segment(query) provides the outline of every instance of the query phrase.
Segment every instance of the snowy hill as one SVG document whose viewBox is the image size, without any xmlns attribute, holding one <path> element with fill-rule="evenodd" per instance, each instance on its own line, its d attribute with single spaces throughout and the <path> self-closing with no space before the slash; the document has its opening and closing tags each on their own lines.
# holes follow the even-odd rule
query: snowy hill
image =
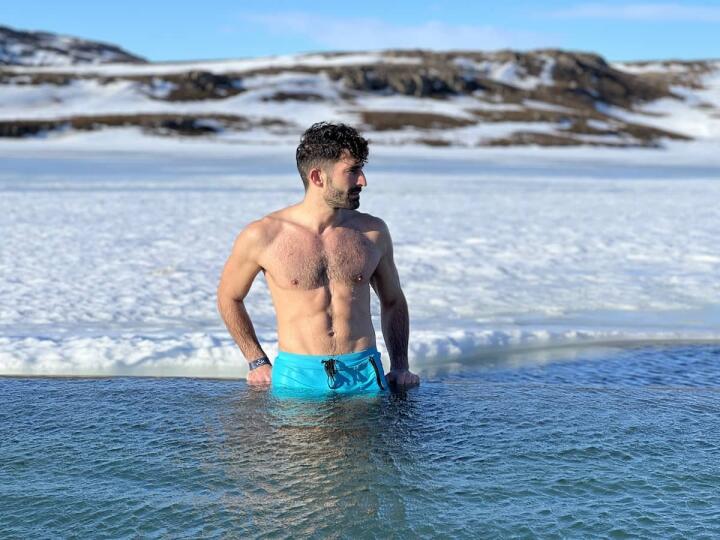
<svg viewBox="0 0 720 540">
<path fill-rule="evenodd" d="M 666 141 L 720 138 L 720 61 L 610 64 L 596 54 L 557 50 L 479 52 L 403 50 L 366 53 L 336 53 L 295 55 L 242 60 L 175 63 L 125 63 L 44 67 L 10 66 L 0 69 L 0 137 L 58 136 L 78 131 L 131 128 L 158 135 L 201 136 L 236 142 L 293 142 L 309 124 L 321 120 L 345 121 L 360 126 L 375 143 L 393 145 L 416 144 L 465 147 L 522 145 L 567 146 L 660 147 Z"/>
<path fill-rule="evenodd" d="M 0 65 L 25 65 L 32 66 L 90 64 L 117 62 L 136 63 L 146 62 L 142 58 L 133 55 L 116 46 L 108 44 L 44 32 L 32 32 L 15 30 L 4 26 L 0 26 Z"/>
</svg>

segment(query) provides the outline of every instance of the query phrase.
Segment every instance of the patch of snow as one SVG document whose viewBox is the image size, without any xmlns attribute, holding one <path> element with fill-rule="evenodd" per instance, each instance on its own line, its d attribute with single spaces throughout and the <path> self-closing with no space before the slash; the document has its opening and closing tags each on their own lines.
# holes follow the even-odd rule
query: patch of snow
<svg viewBox="0 0 720 540">
<path fill-rule="evenodd" d="M 459 67 L 466 70 L 468 74 L 472 74 L 476 73 L 483 77 L 508 85 L 524 89 L 532 89 L 536 88 L 540 85 L 553 85 L 554 81 L 552 76 L 555 63 L 553 58 L 546 56 L 542 56 L 543 66 L 540 76 L 530 76 L 521 66 L 516 63 L 511 61 L 501 62 L 490 60 L 477 61 L 466 57 L 457 57 L 452 61 Z"/>
<path fill-rule="evenodd" d="M 385 63 L 390 64 L 420 64 L 421 58 L 396 56 L 398 57 L 385 56 L 382 52 L 352 53 L 336 55 L 310 54 L 281 55 L 277 56 L 242 59 L 194 61 L 180 62 L 160 62 L 149 64 L 129 64 L 77 65 L 72 68 L 72 73 L 122 76 L 143 75 L 158 75 L 180 73 L 200 70 L 218 74 L 247 72 L 265 68 L 324 67 Z M 63 73 L 69 71 L 65 68 L 50 66 L 36 67 L 8 66 L 7 70 L 18 73 L 28 72 Z"/>
<path fill-rule="evenodd" d="M 590 127 L 594 129 L 603 130 L 607 130 L 614 129 L 612 125 L 605 121 L 593 119 L 586 120 L 586 124 Z"/>
</svg>

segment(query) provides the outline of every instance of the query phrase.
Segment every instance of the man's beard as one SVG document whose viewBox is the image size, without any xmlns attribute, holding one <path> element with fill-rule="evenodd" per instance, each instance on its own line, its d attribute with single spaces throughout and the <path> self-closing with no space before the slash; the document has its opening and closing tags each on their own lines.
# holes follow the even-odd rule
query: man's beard
<svg viewBox="0 0 720 540">
<path fill-rule="evenodd" d="M 327 187 L 323 195 L 324 200 L 328 206 L 332 208 L 357 209 L 360 205 L 360 200 L 359 195 L 361 188 L 359 187 L 346 191 L 339 190 L 334 186 L 330 177 L 328 177 Z M 358 196 L 353 195 L 358 193 Z"/>
</svg>

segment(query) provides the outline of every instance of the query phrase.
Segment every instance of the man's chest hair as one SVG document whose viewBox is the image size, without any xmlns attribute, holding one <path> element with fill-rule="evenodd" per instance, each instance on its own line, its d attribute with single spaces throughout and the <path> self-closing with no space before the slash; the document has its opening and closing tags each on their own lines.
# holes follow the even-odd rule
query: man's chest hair
<svg viewBox="0 0 720 540">
<path fill-rule="evenodd" d="M 279 286 L 284 288 L 311 289 L 325 286 L 332 282 L 352 286 L 364 283 L 368 283 L 380 259 L 380 251 L 373 241 L 364 234 L 352 228 L 339 228 L 322 235 L 293 231 L 281 233 L 274 240 L 265 253 L 265 269 Z"/>
</svg>

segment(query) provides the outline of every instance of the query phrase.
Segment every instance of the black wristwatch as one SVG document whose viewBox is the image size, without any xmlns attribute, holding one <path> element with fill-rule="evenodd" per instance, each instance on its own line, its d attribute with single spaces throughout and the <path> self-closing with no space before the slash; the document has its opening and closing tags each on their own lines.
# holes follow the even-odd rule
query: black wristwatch
<svg viewBox="0 0 720 540">
<path fill-rule="evenodd" d="M 269 359 L 265 356 L 256 360 L 249 362 L 249 369 L 250 371 L 256 369 L 261 366 L 266 364 L 271 366 L 272 368 L 272 365 Z"/>
</svg>

